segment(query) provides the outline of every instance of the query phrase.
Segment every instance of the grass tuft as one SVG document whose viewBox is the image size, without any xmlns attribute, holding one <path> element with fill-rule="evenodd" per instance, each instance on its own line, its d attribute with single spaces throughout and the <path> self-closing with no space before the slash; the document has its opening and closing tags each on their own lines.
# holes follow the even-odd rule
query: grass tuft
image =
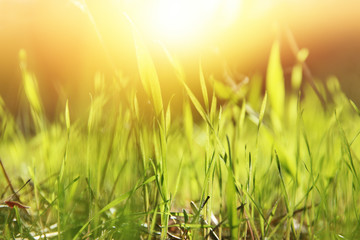
<svg viewBox="0 0 360 240">
<path fill-rule="evenodd" d="M 0 152 L 2 171 L 0 186 L 0 235 L 7 239 L 25 238 L 70 239 L 280 239 L 356 239 L 360 237 L 359 188 L 360 144 L 358 140 L 360 120 L 358 107 L 343 94 L 336 78 L 331 78 L 324 84 L 318 83 L 317 89 L 329 91 L 325 109 L 313 87 L 302 80 L 301 67 L 307 56 L 306 49 L 300 52 L 292 73 L 292 89 L 285 91 L 278 43 L 274 44 L 269 61 L 265 95 L 261 95 L 262 79 L 256 75 L 240 89 L 209 76 L 199 64 L 199 80 L 201 91 L 198 95 L 191 88 L 178 61 L 164 49 L 185 94 L 181 96 L 182 104 L 179 112 L 173 103 L 163 101 L 161 85 L 153 61 L 139 32 L 132 25 L 141 83 L 147 96 L 139 96 L 139 91 L 131 85 L 124 91 L 111 85 L 100 73 L 94 79 L 95 90 L 90 95 L 89 106 L 77 117 L 70 115 L 73 102 L 64 102 L 55 120 L 49 121 L 43 108 L 35 77 L 26 66 L 26 53 L 21 51 L 21 70 L 23 74 L 24 113 L 20 117 L 11 115 L 0 97 Z M 145 107 L 139 99 L 150 99 Z M 29 178 L 33 179 L 21 188 Z"/>
</svg>

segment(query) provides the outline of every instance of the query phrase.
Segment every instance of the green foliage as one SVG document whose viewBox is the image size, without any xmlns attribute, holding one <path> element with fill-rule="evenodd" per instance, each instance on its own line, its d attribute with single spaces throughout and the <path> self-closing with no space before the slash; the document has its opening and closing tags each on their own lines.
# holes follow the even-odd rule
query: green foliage
<svg viewBox="0 0 360 240">
<path fill-rule="evenodd" d="M 9 182 L 2 177 L 0 206 L 0 235 L 7 239 L 16 238 L 38 239 L 46 233 L 46 238 L 73 239 L 154 239 L 174 237 L 192 239 L 250 239 L 359 239 L 360 229 L 358 203 L 360 198 L 359 185 L 359 150 L 360 120 L 358 107 L 342 93 L 337 79 L 331 78 L 325 83 L 331 99 L 324 110 L 316 94 L 302 79 L 299 63 L 306 59 L 307 51 L 299 52 L 297 65 L 293 69 L 293 83 L 291 91 L 285 92 L 278 45 L 274 43 L 269 62 L 266 92 L 262 94 L 262 82 L 259 76 L 252 77 L 249 84 L 241 90 L 223 84 L 231 96 L 220 105 L 218 99 L 223 97 L 218 89 L 211 89 L 207 83 L 215 83 L 199 65 L 200 97 L 188 85 L 183 71 L 174 57 L 167 53 L 178 79 L 182 84 L 184 93 L 181 114 L 177 114 L 171 100 L 165 104 L 162 99 L 160 86 L 152 60 L 140 36 L 134 29 L 140 77 L 154 110 L 145 117 L 145 106 L 138 100 L 137 89 L 128 88 L 125 100 L 119 101 L 120 90 L 107 83 L 101 73 L 95 76 L 95 90 L 90 96 L 90 103 L 83 117 L 76 118 L 71 115 L 71 102 L 62 103 L 62 109 L 52 123 L 45 117 L 35 78 L 25 66 L 26 54 L 21 52 L 24 90 L 30 118 L 25 126 L 19 124 L 0 98 L 0 155 L 15 190 L 31 177 L 31 183 L 18 193 L 21 202 L 32 207 L 26 210 L 17 207 L 13 209 L 5 202 L 14 195 L 8 188 Z"/>
</svg>

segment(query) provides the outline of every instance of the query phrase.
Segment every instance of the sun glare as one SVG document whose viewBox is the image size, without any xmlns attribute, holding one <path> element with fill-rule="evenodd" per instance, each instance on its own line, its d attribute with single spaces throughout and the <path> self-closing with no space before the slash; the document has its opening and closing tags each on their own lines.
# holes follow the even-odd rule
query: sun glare
<svg viewBox="0 0 360 240">
<path fill-rule="evenodd" d="M 213 32 L 218 32 L 221 28 L 225 27 L 233 21 L 238 13 L 239 7 L 241 1 L 237 0 L 155 0 L 150 7 L 145 10 L 145 14 L 141 15 L 144 26 L 151 35 L 159 40 L 174 43 L 186 43 L 197 41 Z"/>
</svg>

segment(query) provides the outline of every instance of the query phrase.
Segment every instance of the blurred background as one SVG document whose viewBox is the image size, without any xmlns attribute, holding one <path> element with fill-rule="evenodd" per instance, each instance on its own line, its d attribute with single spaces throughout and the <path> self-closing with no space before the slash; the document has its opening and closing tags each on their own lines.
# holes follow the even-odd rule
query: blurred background
<svg viewBox="0 0 360 240">
<path fill-rule="evenodd" d="M 67 98 L 75 111 L 90 103 L 89 92 L 93 91 L 95 73 L 102 73 L 106 82 L 120 81 L 125 88 L 127 83 L 138 85 L 139 79 L 130 23 L 124 13 L 129 16 L 142 34 L 153 57 L 163 89 L 165 100 L 178 93 L 180 84 L 175 80 L 175 75 L 162 47 L 166 47 L 170 53 L 179 59 L 188 78 L 189 84 L 194 91 L 199 91 L 198 69 L 200 59 L 206 76 L 213 75 L 222 82 L 228 73 L 237 84 L 244 79 L 255 75 L 264 76 L 271 46 L 276 38 L 280 41 L 285 78 L 289 78 L 290 68 L 295 62 L 295 54 L 288 39 L 290 34 L 299 47 L 309 49 L 310 54 L 306 61 L 314 78 L 324 81 L 333 74 L 339 78 L 342 88 L 351 99 L 360 104 L 358 91 L 360 75 L 360 1 L 342 1 L 254 0 L 163 1 L 159 0 L 105 0 L 101 1 L 59 0 L 48 1 L 36 0 L 0 0 L 0 94 L 9 109 L 16 114 L 19 110 L 22 92 L 22 82 L 19 64 L 19 50 L 24 49 L 27 53 L 28 67 L 36 76 L 44 106 L 49 117 L 53 117 L 57 110 L 58 102 L 64 102 Z"/>
</svg>

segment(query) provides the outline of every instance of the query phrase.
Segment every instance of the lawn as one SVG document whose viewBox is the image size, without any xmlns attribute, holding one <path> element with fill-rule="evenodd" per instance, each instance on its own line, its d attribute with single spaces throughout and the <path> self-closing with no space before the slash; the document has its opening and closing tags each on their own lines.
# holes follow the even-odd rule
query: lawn
<svg viewBox="0 0 360 240">
<path fill-rule="evenodd" d="M 90 95 L 91 102 L 82 113 L 73 118 L 71 101 L 59 103 L 63 108 L 52 121 L 47 119 L 34 74 L 26 66 L 26 52 L 20 51 L 24 104 L 21 117 L 12 115 L 0 98 L 0 152 L 2 173 L 1 180 L 0 236 L 5 239 L 241 239 L 360 239 L 360 192 L 359 167 L 360 143 L 357 138 L 360 132 L 360 112 L 356 105 L 346 97 L 335 76 L 323 82 L 315 82 L 303 75 L 307 53 L 305 49 L 299 50 L 296 63 L 292 69 L 290 82 L 285 82 L 280 56 L 279 44 L 275 41 L 271 51 L 265 80 L 254 77 L 242 85 L 234 87 L 204 72 L 199 62 L 198 79 L 187 79 L 178 60 L 163 48 L 181 86 L 181 108 L 174 108 L 171 101 L 163 102 L 162 88 L 151 56 L 140 34 L 134 27 L 133 32 L 139 73 L 145 96 L 139 96 L 139 91 L 130 85 L 120 84 L 121 79 L 114 79 L 111 83 L 100 74 L 94 80 L 95 90 Z M 201 93 L 196 95 L 189 86 L 188 81 L 200 81 Z M 138 99 L 145 99 L 145 104 Z"/>
</svg>

